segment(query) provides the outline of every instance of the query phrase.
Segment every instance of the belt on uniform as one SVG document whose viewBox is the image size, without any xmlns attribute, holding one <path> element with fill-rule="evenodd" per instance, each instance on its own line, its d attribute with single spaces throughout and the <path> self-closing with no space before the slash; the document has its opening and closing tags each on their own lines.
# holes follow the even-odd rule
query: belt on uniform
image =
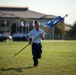
<svg viewBox="0 0 76 75">
<path fill-rule="evenodd" d="M 38 45 L 42 43 L 32 43 Z"/>
</svg>

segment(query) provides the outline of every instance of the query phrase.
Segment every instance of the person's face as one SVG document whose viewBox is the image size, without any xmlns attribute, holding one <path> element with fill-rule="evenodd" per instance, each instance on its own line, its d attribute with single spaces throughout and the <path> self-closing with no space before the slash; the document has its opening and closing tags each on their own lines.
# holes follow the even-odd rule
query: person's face
<svg viewBox="0 0 76 75">
<path fill-rule="evenodd" d="M 38 28 L 39 27 L 39 23 L 36 23 L 35 26 L 35 28 Z"/>
</svg>

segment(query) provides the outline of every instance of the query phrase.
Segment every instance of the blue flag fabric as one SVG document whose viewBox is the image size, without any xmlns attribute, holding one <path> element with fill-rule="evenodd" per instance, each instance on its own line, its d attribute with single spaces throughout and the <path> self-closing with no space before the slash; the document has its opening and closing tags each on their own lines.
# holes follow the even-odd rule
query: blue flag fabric
<svg viewBox="0 0 76 75">
<path fill-rule="evenodd" d="M 53 26 L 54 26 L 59 22 L 64 19 L 65 18 L 63 18 L 60 16 L 56 17 L 55 19 L 48 22 L 47 23 L 48 26 L 51 30 Z"/>
</svg>

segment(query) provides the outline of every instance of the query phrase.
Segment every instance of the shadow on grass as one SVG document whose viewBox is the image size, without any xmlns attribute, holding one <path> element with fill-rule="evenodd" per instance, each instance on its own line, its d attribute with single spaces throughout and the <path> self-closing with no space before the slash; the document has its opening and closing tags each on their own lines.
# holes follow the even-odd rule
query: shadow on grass
<svg viewBox="0 0 76 75">
<path fill-rule="evenodd" d="M 22 72 L 23 69 L 27 69 L 34 68 L 34 66 L 28 66 L 30 67 L 18 68 L 1 68 L 1 71 L 7 71 L 14 70 L 18 72 Z"/>
</svg>

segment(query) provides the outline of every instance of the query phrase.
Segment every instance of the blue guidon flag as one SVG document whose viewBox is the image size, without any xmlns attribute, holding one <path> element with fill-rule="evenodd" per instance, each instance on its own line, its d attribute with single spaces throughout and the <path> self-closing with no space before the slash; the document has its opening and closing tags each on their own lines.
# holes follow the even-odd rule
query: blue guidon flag
<svg viewBox="0 0 76 75">
<path fill-rule="evenodd" d="M 63 17 L 59 16 L 55 18 L 55 19 L 48 22 L 47 21 L 47 25 L 51 30 L 53 26 L 54 26 L 62 20 L 64 20 L 65 17 L 69 15 L 68 14 Z"/>
</svg>

